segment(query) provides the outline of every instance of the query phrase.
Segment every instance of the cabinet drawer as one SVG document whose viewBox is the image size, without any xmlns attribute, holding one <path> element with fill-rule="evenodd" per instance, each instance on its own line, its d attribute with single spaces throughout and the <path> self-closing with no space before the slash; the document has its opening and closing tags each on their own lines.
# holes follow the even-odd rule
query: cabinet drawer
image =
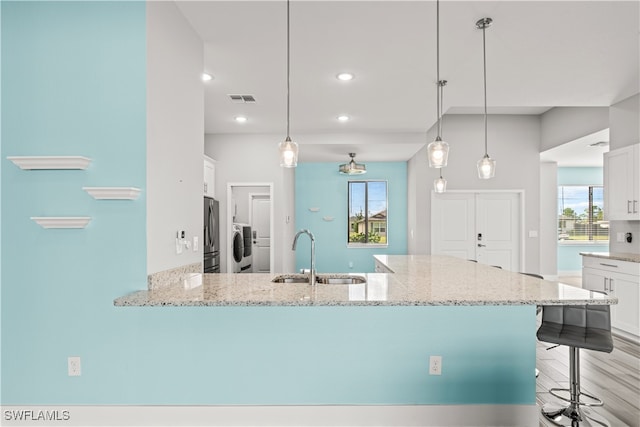
<svg viewBox="0 0 640 427">
<path fill-rule="evenodd" d="M 640 263 L 629 262 L 596 257 L 583 256 L 583 267 L 593 268 L 605 271 L 640 276 Z"/>
</svg>

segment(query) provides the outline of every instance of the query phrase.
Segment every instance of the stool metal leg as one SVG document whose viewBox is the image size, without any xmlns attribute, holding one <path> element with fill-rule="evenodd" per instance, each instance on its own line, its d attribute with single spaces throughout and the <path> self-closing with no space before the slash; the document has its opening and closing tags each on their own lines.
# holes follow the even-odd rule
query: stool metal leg
<svg viewBox="0 0 640 427">
<path fill-rule="evenodd" d="M 542 413 L 546 419 L 556 425 L 569 427 L 588 426 L 600 426 L 611 427 L 607 420 L 589 410 L 585 411 L 580 406 L 603 406 L 602 401 L 590 395 L 581 392 L 580 387 L 580 371 L 579 348 L 575 347 L 569 347 L 570 361 L 570 389 L 551 389 L 550 393 L 554 396 L 569 403 L 570 404 L 565 406 L 549 403 L 544 405 L 542 409 Z M 579 401 L 581 396 L 586 396 L 596 401 L 593 403 L 587 403 Z M 569 398 L 558 395 L 556 391 L 569 391 Z"/>
</svg>

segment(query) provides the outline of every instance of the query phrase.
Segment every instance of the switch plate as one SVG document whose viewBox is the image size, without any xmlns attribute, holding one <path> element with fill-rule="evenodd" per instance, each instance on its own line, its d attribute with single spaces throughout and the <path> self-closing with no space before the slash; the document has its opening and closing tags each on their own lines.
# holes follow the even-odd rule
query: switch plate
<svg viewBox="0 0 640 427">
<path fill-rule="evenodd" d="M 529 237 L 532 238 L 537 238 L 538 236 L 538 231 L 536 230 L 530 230 L 529 233 Z"/>
<path fill-rule="evenodd" d="M 193 250 L 194 252 L 198 251 L 199 245 L 199 241 L 198 236 L 194 236 L 193 239 Z"/>
<path fill-rule="evenodd" d="M 617 242 L 621 242 L 619 243 L 625 242 L 625 233 L 623 232 L 618 232 L 616 236 L 617 238 Z"/>
<path fill-rule="evenodd" d="M 78 356 L 71 356 L 69 357 L 68 358 L 68 376 L 80 376 L 81 374 L 81 358 Z"/>
<path fill-rule="evenodd" d="M 430 356 L 429 363 L 429 375 L 441 375 L 442 365 L 442 357 L 440 356 Z"/>
</svg>

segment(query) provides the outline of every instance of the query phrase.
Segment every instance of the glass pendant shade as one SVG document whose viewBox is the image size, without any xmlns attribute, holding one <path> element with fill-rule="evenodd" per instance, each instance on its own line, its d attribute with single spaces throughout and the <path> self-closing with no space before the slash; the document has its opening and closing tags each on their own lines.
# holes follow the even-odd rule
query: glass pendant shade
<svg viewBox="0 0 640 427">
<path fill-rule="evenodd" d="M 441 177 L 435 180 L 434 181 L 434 191 L 437 193 L 445 193 L 447 184 L 447 180 Z"/>
<path fill-rule="evenodd" d="M 489 179 L 494 177 L 496 165 L 496 161 L 490 158 L 487 153 L 483 158 L 477 162 L 478 175 L 480 179 Z"/>
<path fill-rule="evenodd" d="M 280 163 L 280 167 L 293 168 L 297 166 L 298 154 L 298 144 L 295 142 L 293 142 L 288 135 L 284 142 L 279 143 Z"/>
<path fill-rule="evenodd" d="M 429 166 L 433 168 L 439 168 L 446 167 L 448 158 L 449 148 L 449 143 L 442 141 L 440 137 L 437 137 L 434 141 L 429 144 L 427 148 L 428 154 Z"/>
</svg>

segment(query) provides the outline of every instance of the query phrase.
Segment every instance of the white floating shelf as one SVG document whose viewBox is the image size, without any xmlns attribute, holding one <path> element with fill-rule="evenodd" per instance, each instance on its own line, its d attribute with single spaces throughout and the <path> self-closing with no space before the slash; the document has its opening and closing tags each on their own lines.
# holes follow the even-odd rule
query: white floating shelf
<svg viewBox="0 0 640 427">
<path fill-rule="evenodd" d="M 10 160 L 19 167 L 24 170 L 61 170 L 66 169 L 83 170 L 87 168 L 91 161 L 91 159 L 83 156 L 10 156 L 6 158 Z"/>
<path fill-rule="evenodd" d="M 308 211 L 315 212 L 319 212 L 320 210 L 320 208 L 318 207 L 312 207 L 308 208 L 310 210 Z"/>
<path fill-rule="evenodd" d="M 83 187 L 84 192 L 85 191 L 94 198 L 98 200 L 134 200 L 138 198 L 141 191 L 139 188 L 131 187 Z"/>
<path fill-rule="evenodd" d="M 31 219 L 44 228 L 48 229 L 51 228 L 85 228 L 90 221 L 92 217 L 31 217 Z"/>
<path fill-rule="evenodd" d="M 329 222 L 334 220 L 335 218 L 331 216 L 325 216 L 324 215 L 323 220 Z"/>
</svg>

